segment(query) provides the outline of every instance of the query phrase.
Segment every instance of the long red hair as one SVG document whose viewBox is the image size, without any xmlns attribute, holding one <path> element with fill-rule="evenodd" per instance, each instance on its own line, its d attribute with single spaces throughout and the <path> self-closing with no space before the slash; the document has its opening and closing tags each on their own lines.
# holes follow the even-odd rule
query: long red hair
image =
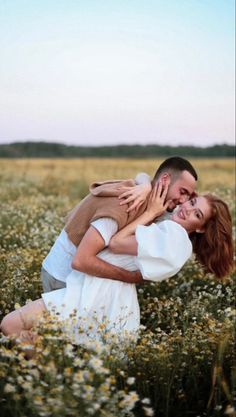
<svg viewBox="0 0 236 417">
<path fill-rule="evenodd" d="M 210 204 L 212 212 L 212 216 L 207 222 L 205 226 L 205 233 L 199 233 L 193 232 L 190 236 L 193 246 L 193 251 L 195 252 L 197 260 L 203 265 L 204 269 L 208 272 L 214 273 L 218 278 L 222 278 L 227 275 L 232 271 L 234 263 L 233 257 L 234 253 L 232 234 L 232 221 L 229 209 L 226 203 L 217 197 L 211 194 L 205 194 L 204 196 Z"/>
</svg>

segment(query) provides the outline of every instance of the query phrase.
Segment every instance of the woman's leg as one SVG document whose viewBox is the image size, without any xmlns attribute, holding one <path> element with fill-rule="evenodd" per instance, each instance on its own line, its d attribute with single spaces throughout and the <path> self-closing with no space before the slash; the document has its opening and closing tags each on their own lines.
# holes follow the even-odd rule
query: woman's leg
<svg viewBox="0 0 236 417">
<path fill-rule="evenodd" d="M 7 336 L 11 335 L 17 337 L 18 337 L 25 331 L 30 331 L 40 318 L 46 310 L 46 308 L 42 298 L 31 302 L 20 308 L 6 315 L 3 319 L 1 323 L 1 330 L 3 334 Z"/>
</svg>

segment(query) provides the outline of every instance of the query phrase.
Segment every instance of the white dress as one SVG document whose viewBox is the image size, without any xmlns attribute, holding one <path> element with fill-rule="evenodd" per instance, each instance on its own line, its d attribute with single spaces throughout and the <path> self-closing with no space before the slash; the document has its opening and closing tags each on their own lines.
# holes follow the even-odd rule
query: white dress
<svg viewBox="0 0 236 417">
<path fill-rule="evenodd" d="M 92 276 L 74 270 L 67 276 L 67 287 L 47 293 L 41 294 L 48 310 L 57 314 L 61 320 L 69 321 L 69 326 L 77 341 L 80 343 L 82 331 L 95 335 L 97 334 L 97 330 L 105 325 L 107 330 L 118 332 L 126 331 L 131 332 L 137 331 L 140 323 L 140 313 L 135 284 L 131 284 L 119 281 Z M 134 256 L 123 254 L 113 254 L 109 249 L 105 249 L 97 255 L 105 261 L 130 271 L 141 270 L 144 280 L 160 281 L 176 274 L 192 254 L 192 246 L 187 233 L 180 225 L 170 220 L 162 222 L 148 226 L 138 226 L 136 230 L 136 239 L 138 243 L 138 255 Z"/>
</svg>

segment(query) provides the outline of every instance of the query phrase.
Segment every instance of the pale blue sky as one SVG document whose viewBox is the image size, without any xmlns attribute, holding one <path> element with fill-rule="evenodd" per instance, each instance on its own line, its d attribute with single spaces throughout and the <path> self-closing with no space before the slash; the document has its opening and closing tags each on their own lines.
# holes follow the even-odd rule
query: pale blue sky
<svg viewBox="0 0 236 417">
<path fill-rule="evenodd" d="M 182 144 L 209 145 L 219 143 L 234 144 L 234 0 L 228 0 L 132 0 L 120 1 L 104 0 L 37 0 L 0 0 L 0 143 L 27 139 L 52 141 L 83 145 L 90 145 L 126 143 L 150 143 L 175 145 Z"/>
</svg>

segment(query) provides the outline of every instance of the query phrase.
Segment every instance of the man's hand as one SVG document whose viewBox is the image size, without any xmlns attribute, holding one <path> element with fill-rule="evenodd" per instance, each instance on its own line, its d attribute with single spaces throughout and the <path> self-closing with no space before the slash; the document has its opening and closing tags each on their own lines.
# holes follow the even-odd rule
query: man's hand
<svg viewBox="0 0 236 417">
<path fill-rule="evenodd" d="M 132 272 L 133 276 L 133 283 L 136 284 L 142 284 L 146 282 L 143 278 L 141 273 L 138 269 L 137 271 Z"/>
<path fill-rule="evenodd" d="M 121 186 L 120 189 L 121 194 L 118 198 L 121 200 L 120 205 L 122 205 L 133 202 L 129 208 L 125 211 L 129 212 L 132 210 L 138 210 L 145 201 L 146 201 L 147 197 L 151 191 L 151 183 L 146 183 L 148 184 L 140 184 L 133 187 L 127 187 Z"/>
</svg>

